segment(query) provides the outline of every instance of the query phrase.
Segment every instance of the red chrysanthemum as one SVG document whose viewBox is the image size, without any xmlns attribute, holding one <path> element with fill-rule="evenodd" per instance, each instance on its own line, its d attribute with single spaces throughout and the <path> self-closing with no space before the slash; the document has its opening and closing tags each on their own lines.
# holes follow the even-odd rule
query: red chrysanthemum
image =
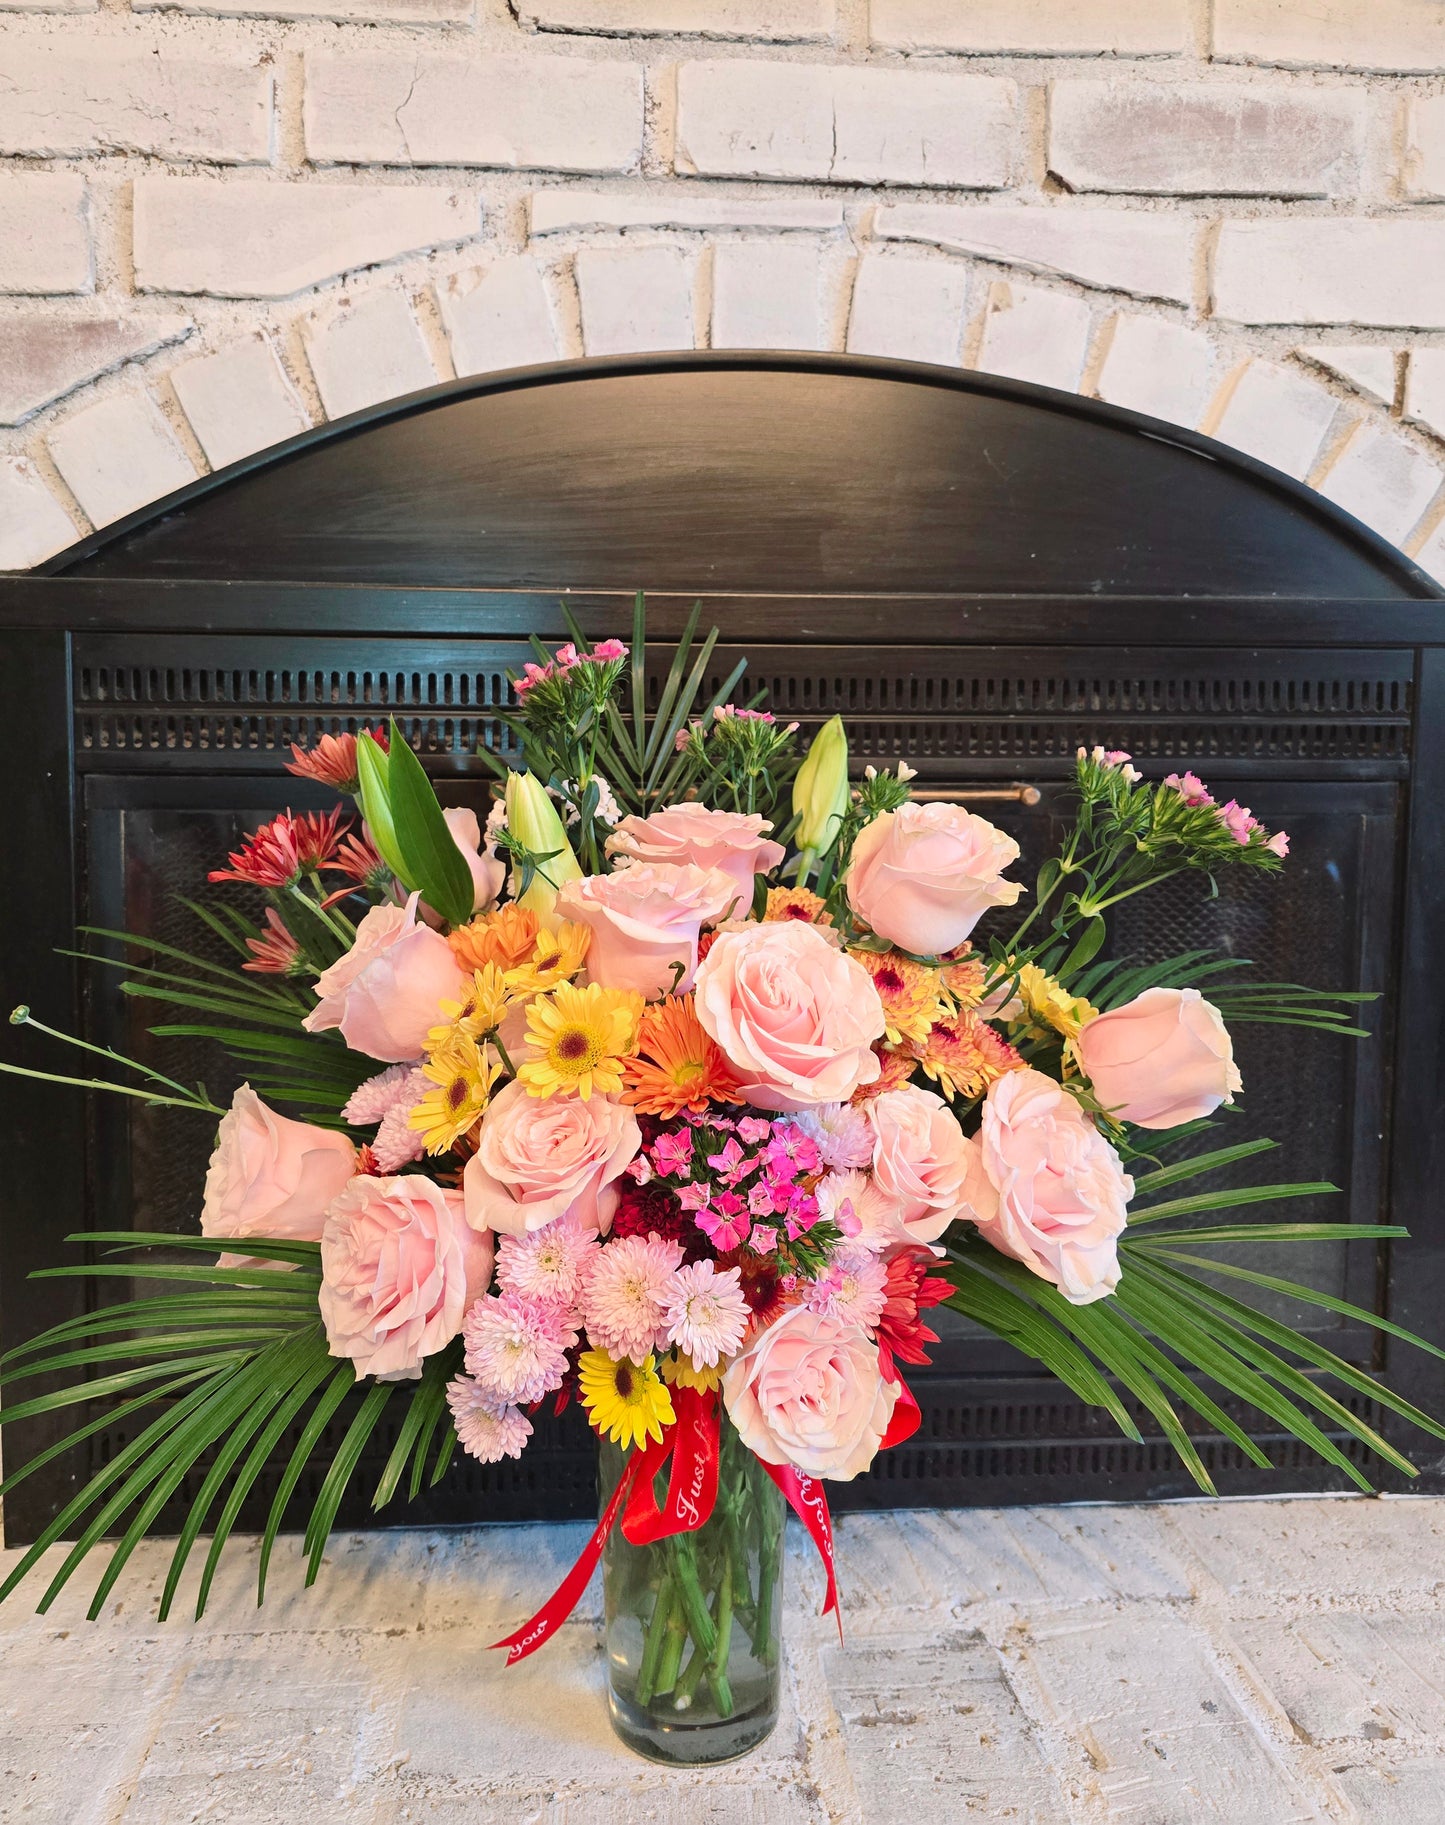
<svg viewBox="0 0 1445 1825">
<path fill-rule="evenodd" d="M 711 1255 L 711 1247 L 690 1213 L 684 1210 L 671 1189 L 655 1180 L 640 1186 L 624 1178 L 619 1202 L 613 1217 L 610 1233 L 611 1238 L 655 1235 L 680 1245 L 689 1261 Z"/>
<path fill-rule="evenodd" d="M 340 792 L 355 795 L 359 789 L 357 754 L 357 736 L 351 733 L 323 734 L 314 748 L 307 750 L 298 743 L 292 743 L 292 761 L 286 764 L 289 773 L 335 787 Z M 388 750 L 389 739 L 385 730 L 375 729 L 368 732 L 383 750 Z"/>
<path fill-rule="evenodd" d="M 281 920 L 272 906 L 266 909 L 266 931 L 259 937 L 246 939 L 247 948 L 253 953 L 253 960 L 241 965 L 243 971 L 284 975 L 304 973 L 305 961 L 299 944 Z"/>
<path fill-rule="evenodd" d="M 238 850 L 227 857 L 231 867 L 209 872 L 210 881 L 236 880 L 273 889 L 293 885 L 304 873 L 313 872 L 326 865 L 334 853 L 342 828 L 342 809 L 338 807 L 326 813 L 308 813 L 297 817 L 288 811 L 252 833 Z"/>
<path fill-rule="evenodd" d="M 920 1311 L 944 1302 L 954 1289 L 947 1280 L 928 1274 L 934 1257 L 923 1247 L 910 1247 L 896 1253 L 886 1263 L 885 1306 L 876 1331 L 880 1352 L 913 1365 L 926 1365 L 930 1360 L 922 1346 L 939 1341 L 938 1335 L 920 1320 Z"/>
</svg>

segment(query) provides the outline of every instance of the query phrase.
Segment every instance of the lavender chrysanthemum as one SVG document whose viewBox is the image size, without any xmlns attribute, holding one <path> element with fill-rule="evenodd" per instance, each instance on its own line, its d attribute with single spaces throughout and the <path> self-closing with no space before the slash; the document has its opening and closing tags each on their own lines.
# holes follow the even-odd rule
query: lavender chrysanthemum
<svg viewBox="0 0 1445 1825">
<path fill-rule="evenodd" d="M 712 1260 L 704 1259 L 678 1269 L 668 1283 L 664 1313 L 668 1342 L 689 1357 L 695 1369 L 713 1368 L 721 1358 L 734 1354 L 741 1342 L 750 1318 L 749 1306 L 740 1288 L 740 1270 L 735 1267 L 719 1271 Z"/>
<path fill-rule="evenodd" d="M 818 1145 L 823 1164 L 836 1170 L 865 1167 L 871 1162 L 874 1143 L 873 1127 L 866 1110 L 849 1104 L 825 1104 L 793 1114 L 789 1119 Z"/>
<path fill-rule="evenodd" d="M 466 1368 L 495 1404 L 530 1404 L 561 1385 L 567 1369 L 567 1352 L 578 1340 L 565 1309 L 552 1302 L 526 1299 L 514 1293 L 479 1299 L 466 1313 L 463 1323 Z"/>
<path fill-rule="evenodd" d="M 344 1121 L 356 1127 L 380 1122 L 394 1109 L 407 1110 L 427 1092 L 429 1085 L 423 1072 L 416 1066 L 404 1063 L 393 1065 L 363 1082 L 353 1093 L 341 1111 Z"/>
<path fill-rule="evenodd" d="M 387 1111 L 379 1125 L 371 1145 L 377 1166 L 383 1174 L 396 1174 L 407 1165 L 422 1159 L 425 1154 L 424 1135 L 410 1126 L 410 1104 L 401 1104 Z"/>
<path fill-rule="evenodd" d="M 463 1448 L 484 1464 L 519 1457 L 532 1431 L 531 1423 L 516 1405 L 497 1405 L 477 1381 L 460 1374 L 447 1384 L 446 1395 L 459 1441 Z"/>
<path fill-rule="evenodd" d="M 663 1311 L 670 1281 L 683 1259 L 683 1250 L 677 1242 L 654 1235 L 614 1238 L 595 1256 L 583 1290 L 582 1310 L 589 1341 L 615 1358 L 626 1357 L 639 1363 L 660 1346 L 664 1336 Z"/>
<path fill-rule="evenodd" d="M 887 1299 L 887 1271 L 880 1257 L 861 1244 L 844 1242 L 832 1251 L 826 1268 L 806 1289 L 804 1302 L 809 1309 L 831 1318 L 856 1324 L 871 1332 L 880 1321 Z"/>
<path fill-rule="evenodd" d="M 570 1308 L 577 1301 L 591 1261 L 597 1254 L 599 1245 L 595 1232 L 587 1229 L 578 1219 L 568 1214 L 522 1236 L 502 1235 L 497 1242 L 496 1279 L 502 1290 L 527 1297 L 550 1300 Z"/>
</svg>

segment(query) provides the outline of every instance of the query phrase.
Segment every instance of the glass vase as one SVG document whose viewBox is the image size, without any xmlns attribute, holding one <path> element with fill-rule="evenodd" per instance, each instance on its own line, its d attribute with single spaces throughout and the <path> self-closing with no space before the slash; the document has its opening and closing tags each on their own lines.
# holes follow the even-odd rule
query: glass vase
<svg viewBox="0 0 1445 1825">
<path fill-rule="evenodd" d="M 626 1540 L 619 1520 L 603 1555 L 610 1715 L 623 1742 L 651 1760 L 698 1766 L 731 1760 L 748 1753 L 772 1731 L 778 1715 L 784 1502 L 781 1493 L 724 1414 L 721 1419 L 718 1497 L 713 1514 L 702 1527 L 639 1548 Z M 599 1471 L 603 1507 L 615 1489 L 627 1456 L 621 1448 L 603 1441 Z M 664 1498 L 669 1464 L 656 1479 L 659 1504 Z"/>
</svg>

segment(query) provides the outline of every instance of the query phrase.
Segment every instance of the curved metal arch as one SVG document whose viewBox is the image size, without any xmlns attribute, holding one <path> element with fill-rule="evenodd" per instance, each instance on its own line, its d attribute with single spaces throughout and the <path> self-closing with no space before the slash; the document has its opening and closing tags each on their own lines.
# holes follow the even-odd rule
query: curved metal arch
<svg viewBox="0 0 1445 1825">
<path fill-rule="evenodd" d="M 937 446 L 910 475 L 911 449 L 890 453 L 904 484 L 891 507 L 909 499 L 928 463 L 927 484 L 943 495 L 966 488 L 982 425 L 1015 433 L 1006 461 L 1025 449 L 1030 470 L 1019 519 L 1044 545 L 1065 503 L 1081 509 L 1058 537 L 1081 537 L 1091 510 L 1128 517 L 1120 496 L 1137 487 L 1147 496 L 1129 522 L 1130 540 L 1181 543 L 1180 564 L 1159 563 L 1147 584 L 1120 552 L 1116 575 L 1097 562 L 1033 585 L 1020 551 L 983 580 L 951 579 L 948 591 L 1197 594 L 1308 594 L 1440 598 L 1445 591 L 1387 541 L 1303 484 L 1199 433 L 1081 396 L 976 372 L 877 358 L 757 351 L 704 351 L 567 361 L 449 382 L 331 422 L 203 478 L 80 541 L 40 567 L 49 576 L 256 577 L 274 580 L 599 587 L 596 577 L 406 574 L 408 539 L 418 553 L 462 536 L 454 516 L 378 532 L 324 521 L 347 497 L 348 468 L 374 493 L 392 451 L 424 470 L 432 452 L 415 434 L 467 432 L 439 451 L 433 485 L 440 486 L 464 450 L 470 460 L 487 411 L 517 434 L 549 418 L 554 463 L 567 464 L 566 428 L 607 390 L 628 436 L 675 437 L 677 426 L 644 398 L 672 385 L 674 401 L 686 401 L 689 385 L 716 410 L 721 464 L 735 480 L 746 453 L 728 449 L 727 400 L 748 390 L 750 412 L 774 390 L 781 418 L 770 428 L 780 447 L 756 453 L 765 491 L 770 463 L 794 455 L 783 436 L 787 399 L 803 399 L 827 382 L 878 384 L 852 399 L 895 397 L 889 430 L 904 437 L 911 420 Z M 873 593 L 937 588 L 938 578 L 894 577 L 877 552 L 879 525 L 847 584 L 827 572 L 802 578 L 803 594 L 845 587 Z M 1191 517 L 1203 514 L 1227 543 L 1233 514 L 1253 544 L 1248 574 L 1202 561 Z M 314 567 L 267 569 L 266 526 L 314 549 Z M 744 539 L 766 530 L 713 513 L 695 499 L 693 542 L 727 529 Z M 790 525 L 841 506 L 806 494 L 808 481 L 831 484 L 818 475 L 802 477 Z M 608 515 L 629 491 L 615 480 L 596 494 L 597 537 L 606 540 Z M 1011 523 L 995 501 L 978 506 L 979 548 Z M 744 589 L 747 582 L 700 575 L 665 581 L 661 587 Z M 509 529 L 515 543 L 556 541 L 558 528 L 540 512 L 534 529 Z M 830 403 L 818 422 L 836 437 L 850 410 Z M 853 506 L 860 522 L 885 511 L 864 489 Z M 314 477 L 320 513 L 307 525 L 305 496 Z M 334 554 L 342 547 L 359 553 L 339 575 Z M 525 457 L 534 464 L 550 433 L 546 426 Z M 708 446 L 706 429 L 685 446 L 690 457 Z M 642 550 L 634 562 L 644 582 L 653 556 Z M 778 490 L 751 507 L 765 519 Z M 952 399 L 952 418 L 935 410 L 941 398 Z M 526 499 L 535 505 L 546 496 L 541 482 Z M 1270 573 L 1271 548 L 1279 553 L 1279 575 Z M 791 588 L 776 573 L 768 588 Z M 1093 558 L 1111 555 L 1106 538 Z M 633 406 L 616 407 L 630 388 Z"/>
</svg>

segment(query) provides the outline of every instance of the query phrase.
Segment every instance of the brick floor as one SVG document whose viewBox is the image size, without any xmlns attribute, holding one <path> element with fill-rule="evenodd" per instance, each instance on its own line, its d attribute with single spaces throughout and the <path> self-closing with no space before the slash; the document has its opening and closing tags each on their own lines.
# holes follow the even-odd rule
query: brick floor
<svg viewBox="0 0 1445 1825">
<path fill-rule="evenodd" d="M 703 1775 L 658 1769 L 623 1750 L 606 1723 L 596 1586 L 546 1653 L 508 1672 L 484 1645 L 548 1592 L 585 1537 L 581 1526 L 340 1535 L 316 1590 L 303 1592 L 295 1541 L 282 1544 L 264 1610 L 253 1604 L 254 1541 L 236 1541 L 204 1621 L 153 1621 L 168 1554 L 163 1543 L 142 1549 L 96 1625 L 83 1620 L 94 1570 L 42 1618 L 16 1597 L 0 1611 L 0 1820 L 39 1825 L 407 1825 L 940 1825 L 973 1818 L 1037 1825 L 1287 1825 L 1310 1820 L 1439 1825 L 1445 1807 L 1445 1500 L 1311 1500 L 921 1513 L 844 1518 L 838 1529 L 847 1639 L 816 1616 L 822 1583 L 798 1536 L 790 1542 L 787 1679 L 779 1729 L 751 1759 Z"/>
</svg>

